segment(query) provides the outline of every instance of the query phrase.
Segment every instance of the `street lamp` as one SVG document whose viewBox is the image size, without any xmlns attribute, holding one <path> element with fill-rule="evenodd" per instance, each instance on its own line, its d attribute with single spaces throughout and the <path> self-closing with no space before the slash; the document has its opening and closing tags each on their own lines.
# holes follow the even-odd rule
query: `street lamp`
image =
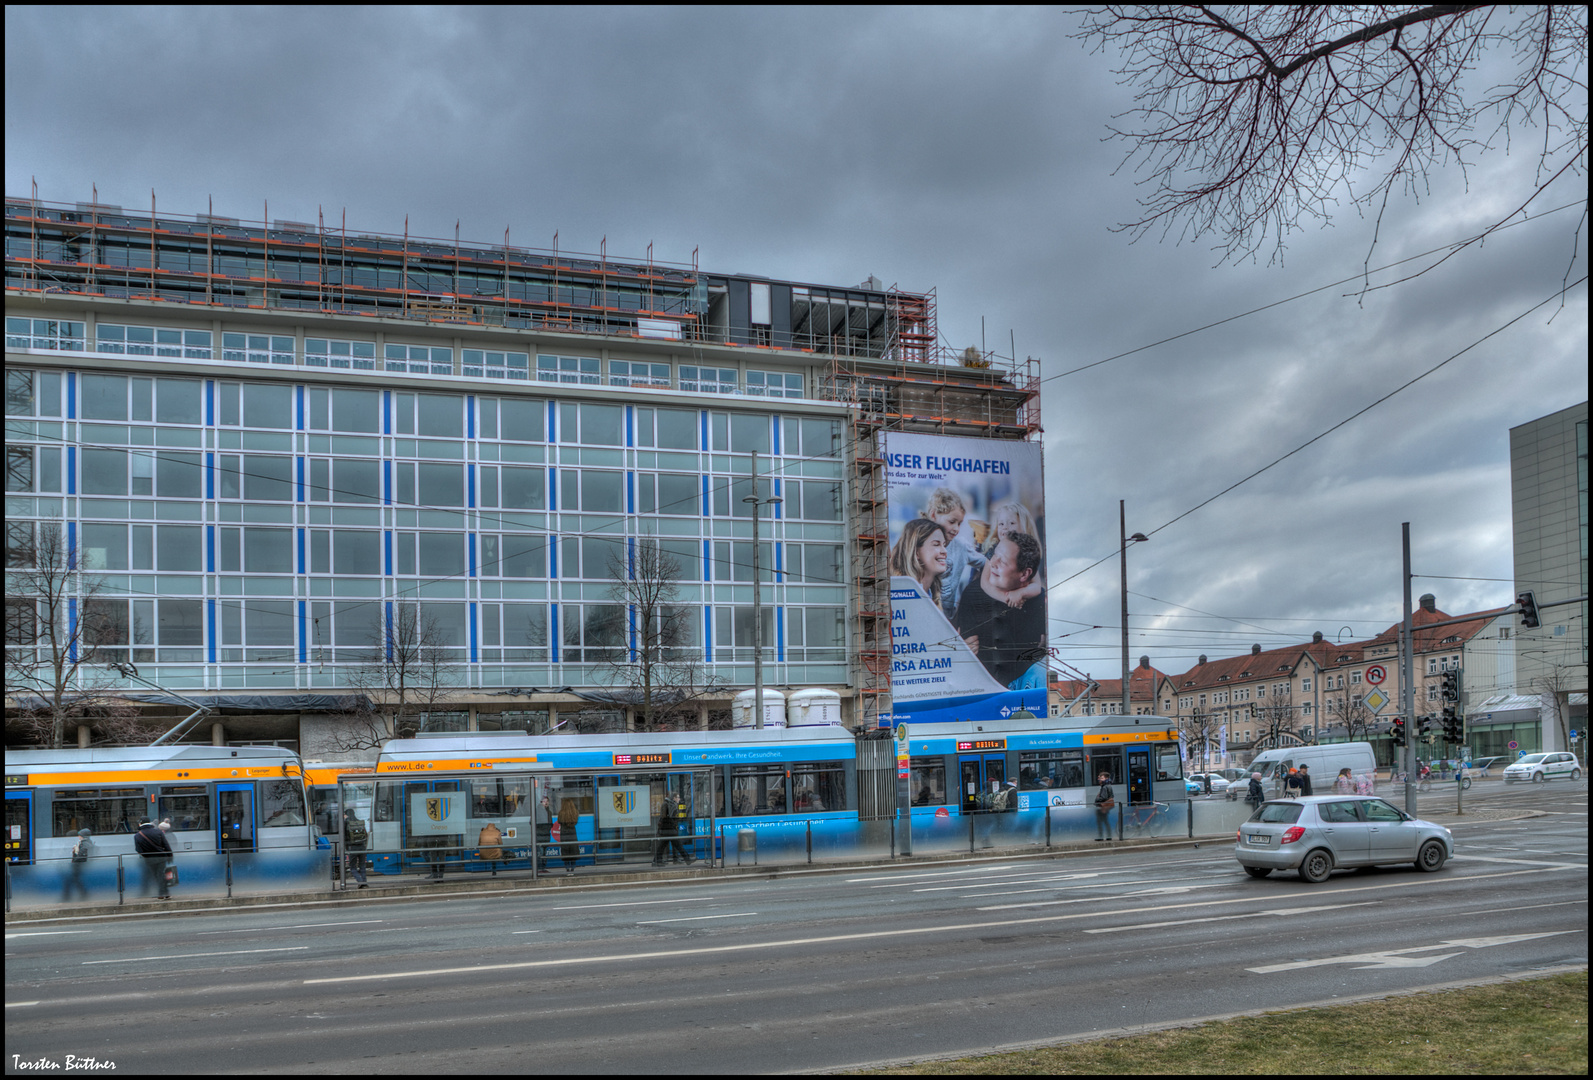
<svg viewBox="0 0 1593 1080">
<path fill-rule="evenodd" d="M 1131 536 L 1126 535 L 1126 521 L 1124 500 L 1120 500 L 1120 547 L 1121 583 L 1122 713 L 1126 716 L 1130 715 L 1130 683 L 1131 671 L 1129 663 L 1128 614 L 1128 591 L 1126 561 L 1126 549 L 1130 542 L 1146 542 L 1149 538 L 1142 533 L 1136 533 Z"/>
<path fill-rule="evenodd" d="M 754 687 L 755 727 L 761 730 L 764 726 L 762 655 L 762 622 L 759 524 L 760 510 L 761 505 L 778 505 L 784 501 L 779 495 L 763 499 L 758 498 L 758 477 L 757 473 L 758 455 L 755 451 L 752 456 L 752 494 L 743 497 L 741 501 L 751 505 L 753 522 L 752 535 L 752 556 L 754 631 Z"/>
</svg>

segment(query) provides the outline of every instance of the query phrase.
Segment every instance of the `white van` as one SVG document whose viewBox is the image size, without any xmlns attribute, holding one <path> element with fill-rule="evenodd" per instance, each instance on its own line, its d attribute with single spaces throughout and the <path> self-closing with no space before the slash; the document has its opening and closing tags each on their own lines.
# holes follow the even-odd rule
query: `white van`
<svg viewBox="0 0 1593 1080">
<path fill-rule="evenodd" d="M 1308 765 L 1314 794 L 1332 794 L 1334 781 L 1341 769 L 1348 767 L 1357 784 L 1357 792 L 1372 793 L 1375 789 L 1376 760 L 1371 744 L 1364 742 L 1338 743 L 1278 748 L 1262 752 L 1251 762 L 1249 771 L 1261 773 L 1264 787 L 1269 797 L 1283 794 L 1283 779 L 1292 768 Z M 1230 797 L 1238 798 L 1245 793 L 1248 784 L 1235 784 L 1229 790 Z"/>
</svg>

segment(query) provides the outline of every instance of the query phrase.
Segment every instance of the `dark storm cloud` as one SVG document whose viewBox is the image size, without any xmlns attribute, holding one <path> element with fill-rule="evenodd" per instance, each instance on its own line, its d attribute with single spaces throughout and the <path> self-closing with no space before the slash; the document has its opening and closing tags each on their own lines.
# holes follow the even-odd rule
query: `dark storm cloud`
<svg viewBox="0 0 1593 1080">
<path fill-rule="evenodd" d="M 1053 9 L 493 9 L 6 9 L 7 192 L 60 201 L 87 199 L 93 181 L 107 201 L 196 211 L 214 194 L 218 213 L 314 221 L 318 206 L 363 231 L 449 235 L 529 245 L 593 251 L 606 234 L 610 255 L 685 262 L 699 245 L 703 267 L 837 285 L 874 275 L 910 290 L 938 289 L 941 334 L 955 348 L 980 342 L 1038 357 L 1050 376 L 1471 235 L 1513 209 L 1535 163 L 1529 148 L 1480 157 L 1466 184 L 1448 169 L 1421 203 L 1394 201 L 1372 246 L 1374 222 L 1348 209 L 1293 236 L 1284 261 L 1217 266 L 1207 243 L 1130 242 L 1109 226 L 1135 216 L 1136 176 L 1115 172 L 1122 147 L 1102 141 L 1108 120 L 1131 102 L 1102 58 L 1070 38 L 1076 15 Z M 1498 327 L 1557 289 L 1573 252 L 1577 210 L 1512 228 L 1417 280 L 1356 299 L 1349 284 L 1044 385 L 1051 581 L 1116 550 L 1118 498 L 1128 500 L 1130 530 L 1152 530 Z M 1399 522 L 1412 520 L 1419 567 L 1431 574 L 1509 578 L 1508 428 L 1586 398 L 1586 288 L 1549 323 L 1547 309 L 1130 552 L 1131 589 L 1172 603 L 1260 621 L 1277 633 L 1376 633 L 1398 616 Z M 1262 632 L 1135 596 L 1133 652 L 1173 671 Z M 1116 559 L 1053 590 L 1054 632 L 1117 623 Z M 1507 602 L 1509 583 L 1434 582 L 1441 606 L 1456 611 Z M 1102 675 L 1116 670 L 1115 631 L 1064 638 L 1061 654 Z M 1586 197 L 1582 179 L 1552 189 L 1541 209 Z"/>
</svg>

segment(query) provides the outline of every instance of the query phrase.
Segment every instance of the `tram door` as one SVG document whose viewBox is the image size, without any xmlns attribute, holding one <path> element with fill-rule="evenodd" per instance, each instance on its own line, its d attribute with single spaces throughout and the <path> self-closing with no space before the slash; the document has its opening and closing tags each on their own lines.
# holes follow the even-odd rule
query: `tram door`
<svg viewBox="0 0 1593 1080">
<path fill-rule="evenodd" d="M 216 788 L 218 851 L 256 851 L 255 791 L 252 784 L 219 784 Z"/>
<path fill-rule="evenodd" d="M 6 792 L 5 805 L 5 862 L 19 864 L 31 864 L 33 860 L 32 848 L 33 816 L 33 791 Z"/>
<path fill-rule="evenodd" d="M 1143 805 L 1152 802 L 1150 750 L 1146 749 L 1131 748 L 1127 755 L 1129 801 L 1131 805 Z"/>
<path fill-rule="evenodd" d="M 989 809 L 991 799 L 980 797 L 993 795 L 1006 780 L 1006 759 L 1004 754 L 988 755 L 965 755 L 958 757 L 962 789 L 962 812 L 966 814 Z"/>
</svg>

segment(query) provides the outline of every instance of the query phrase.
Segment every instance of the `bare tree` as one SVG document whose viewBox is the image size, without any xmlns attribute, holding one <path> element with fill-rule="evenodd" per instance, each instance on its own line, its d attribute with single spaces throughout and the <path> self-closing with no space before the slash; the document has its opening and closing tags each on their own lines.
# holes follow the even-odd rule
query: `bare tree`
<svg viewBox="0 0 1593 1080">
<path fill-rule="evenodd" d="M 1131 145 L 1123 164 L 1148 171 L 1142 218 L 1119 226 L 1137 237 L 1159 225 L 1165 233 L 1183 219 L 1182 237 L 1215 234 L 1223 258 L 1251 256 L 1271 244 L 1275 260 L 1304 217 L 1325 222 L 1342 197 L 1359 209 L 1375 208 L 1379 220 L 1396 190 L 1424 195 L 1432 171 L 1452 162 L 1464 170 L 1487 151 L 1509 151 L 1513 129 L 1541 128 L 1533 186 L 1492 229 L 1511 219 L 1560 177 L 1582 171 L 1587 147 L 1586 83 L 1587 9 L 1579 5 L 1507 8 L 1479 5 L 1399 5 L 1107 6 L 1086 15 L 1081 38 L 1122 56 L 1117 75 L 1138 88 L 1131 126 L 1111 131 Z M 1473 79 L 1483 66 L 1496 84 L 1480 88 Z"/>
<path fill-rule="evenodd" d="M 1345 691 L 1327 697 L 1324 703 L 1324 721 L 1345 727 L 1349 741 L 1354 741 L 1369 734 L 1377 720 L 1377 716 L 1363 701 L 1361 695 Z"/>
<path fill-rule="evenodd" d="M 1294 736 L 1297 714 L 1289 688 L 1283 684 L 1275 684 L 1266 696 L 1260 697 L 1254 708 L 1254 720 L 1258 729 L 1258 736 L 1255 744 L 1258 749 L 1299 742 L 1298 738 Z"/>
<path fill-rule="evenodd" d="M 415 602 L 393 603 L 391 619 L 383 618 L 373 634 L 371 646 L 349 671 L 349 684 L 364 693 L 369 702 L 368 710 L 357 714 L 328 740 L 332 748 L 340 753 L 378 749 L 390 738 L 409 738 L 417 732 L 425 716 L 445 701 L 457 679 L 459 662 L 434 619 L 428 618 Z"/>
<path fill-rule="evenodd" d="M 725 687 L 707 674 L 697 631 L 699 614 L 694 606 L 680 602 L 681 566 L 656 538 L 642 537 L 625 553 L 612 558 L 609 570 L 616 583 L 610 588 L 610 600 L 628 616 L 630 641 L 609 660 L 613 684 L 624 686 L 640 730 L 669 730 L 696 726 L 697 703 L 704 697 Z"/>
<path fill-rule="evenodd" d="M 1573 672 L 1586 669 L 1569 668 L 1556 664 L 1547 668 L 1531 683 L 1531 689 L 1551 706 L 1559 738 L 1559 746 L 1564 749 L 1570 749 L 1569 693 L 1576 690 L 1585 690 L 1587 683 L 1585 674 L 1580 678 L 1573 677 Z"/>
<path fill-rule="evenodd" d="M 1208 762 L 1210 745 L 1215 739 L 1218 726 L 1216 714 L 1208 713 L 1197 707 L 1191 714 L 1181 719 L 1180 726 L 1187 747 L 1194 753 L 1198 749 L 1203 772 Z"/>
<path fill-rule="evenodd" d="M 17 703 L 16 722 L 31 740 L 56 749 L 65 745 L 67 725 L 123 714 L 130 708 L 119 696 L 106 665 L 127 660 L 128 600 L 101 598 L 103 579 L 83 571 L 80 553 L 61 523 L 53 521 L 8 523 L 5 610 L 5 695 Z"/>
</svg>

